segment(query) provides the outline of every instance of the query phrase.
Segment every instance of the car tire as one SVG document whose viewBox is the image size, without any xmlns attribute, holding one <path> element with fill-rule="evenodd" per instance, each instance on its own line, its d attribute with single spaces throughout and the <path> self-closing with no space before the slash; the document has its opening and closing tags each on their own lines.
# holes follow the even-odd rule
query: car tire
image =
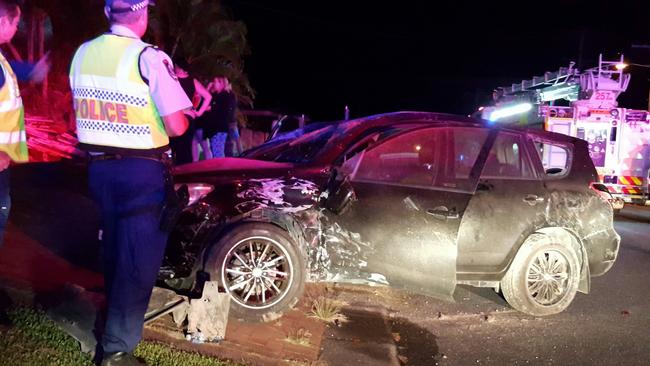
<svg viewBox="0 0 650 366">
<path fill-rule="evenodd" d="M 546 316 L 559 313 L 566 309 L 574 299 L 579 285 L 581 268 L 579 258 L 570 243 L 566 243 L 543 234 L 536 233 L 531 235 L 520 248 L 501 282 L 502 292 L 507 302 L 515 309 L 527 314 L 535 316 Z"/>
<path fill-rule="evenodd" d="M 295 306 L 304 290 L 306 272 L 304 258 L 287 232 L 273 225 L 264 223 L 246 223 L 235 227 L 220 239 L 211 251 L 206 263 L 206 269 L 210 274 L 210 278 L 217 281 L 221 287 L 230 295 L 231 299 L 229 312 L 232 317 L 247 322 L 265 322 L 277 319 L 285 312 Z M 259 260 L 263 255 L 265 259 Z"/>
</svg>

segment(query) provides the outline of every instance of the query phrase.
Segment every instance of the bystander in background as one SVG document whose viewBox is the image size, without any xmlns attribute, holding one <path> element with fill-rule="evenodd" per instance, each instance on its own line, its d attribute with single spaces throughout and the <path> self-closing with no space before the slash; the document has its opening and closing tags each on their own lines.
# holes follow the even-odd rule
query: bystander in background
<svg viewBox="0 0 650 366">
<path fill-rule="evenodd" d="M 46 56 L 35 65 L 20 63 L 8 62 L 0 51 L 0 165 L 0 247 L 2 243 L 11 205 L 10 191 L 9 167 L 12 162 L 19 163 L 28 162 L 28 152 L 24 116 L 24 109 L 17 79 L 39 82 L 43 81 L 49 70 L 49 64 Z M 16 0 L 0 0 L 0 45 L 10 42 L 16 33 L 21 17 L 20 2 Z"/>
<path fill-rule="evenodd" d="M 170 144 L 173 154 L 173 161 L 175 165 L 185 164 L 199 160 L 194 158 L 194 146 L 195 133 L 197 129 L 197 118 L 201 116 L 209 108 L 212 97 L 210 93 L 202 83 L 190 75 L 189 71 L 189 65 L 184 58 L 180 57 L 174 60 L 175 73 L 181 86 L 193 104 L 193 108 L 185 112 L 189 122 L 189 126 L 186 132 L 182 136 L 170 138 Z"/>
<path fill-rule="evenodd" d="M 237 100 L 236 96 L 232 90 L 232 87 L 227 77 L 217 75 L 209 85 L 208 88 L 212 93 L 212 100 L 209 112 L 205 114 L 204 124 L 203 128 L 205 137 L 209 139 L 213 158 L 222 157 L 226 157 L 226 143 L 229 137 L 236 147 L 230 150 L 228 156 L 235 156 L 241 153 L 241 144 L 239 141 L 239 135 L 236 118 Z"/>
</svg>

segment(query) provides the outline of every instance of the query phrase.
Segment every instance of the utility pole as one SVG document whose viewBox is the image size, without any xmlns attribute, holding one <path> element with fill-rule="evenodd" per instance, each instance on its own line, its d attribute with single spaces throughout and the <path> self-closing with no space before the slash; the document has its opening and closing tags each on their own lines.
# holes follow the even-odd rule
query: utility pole
<svg viewBox="0 0 650 366">
<path fill-rule="evenodd" d="M 645 49 L 648 51 L 650 51 L 650 44 L 633 44 L 632 43 L 631 48 L 641 49 Z M 649 85 L 648 96 L 648 109 L 650 112 L 650 87 Z M 648 79 L 649 84 L 650 83 L 650 79 Z"/>
</svg>

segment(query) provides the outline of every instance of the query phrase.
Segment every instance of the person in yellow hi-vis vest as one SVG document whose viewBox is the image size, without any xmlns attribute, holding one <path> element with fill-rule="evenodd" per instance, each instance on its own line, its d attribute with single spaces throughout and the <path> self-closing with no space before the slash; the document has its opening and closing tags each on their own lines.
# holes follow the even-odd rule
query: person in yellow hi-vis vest
<svg viewBox="0 0 650 366">
<path fill-rule="evenodd" d="M 192 108 L 192 104 L 179 83 L 171 61 L 167 55 L 141 40 L 147 29 L 149 0 L 105 0 L 105 12 L 111 24 L 110 32 L 84 43 L 77 50 L 70 66 L 70 80 L 74 103 L 79 147 L 89 154 L 89 188 L 102 213 L 106 310 L 105 324 L 96 354 L 96 360 L 104 366 L 142 364 L 132 353 L 142 337 L 144 317 L 163 257 L 168 234 L 161 224 L 165 198 L 174 195 L 173 186 L 166 166 L 169 150 L 169 137 L 181 136 L 189 125 L 183 111 Z"/>
<path fill-rule="evenodd" d="M 34 65 L 15 62 L 10 63 L 0 51 L 0 185 L 0 246 L 2 246 L 3 239 L 11 205 L 9 183 L 9 166 L 12 161 L 17 163 L 28 162 L 28 155 L 23 106 L 18 84 L 18 77 L 22 80 L 42 81 L 47 74 L 49 68 L 46 57 Z M 20 19 L 21 11 L 17 0 L 0 0 L 0 44 L 10 43 L 16 32 Z"/>
</svg>

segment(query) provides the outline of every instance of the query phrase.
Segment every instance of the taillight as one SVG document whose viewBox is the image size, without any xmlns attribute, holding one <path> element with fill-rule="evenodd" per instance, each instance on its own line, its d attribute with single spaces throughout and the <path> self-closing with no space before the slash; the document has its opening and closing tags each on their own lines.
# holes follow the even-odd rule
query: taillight
<svg viewBox="0 0 650 366">
<path fill-rule="evenodd" d="M 597 193 L 600 198 L 607 202 L 610 202 L 613 198 L 607 187 L 603 184 L 599 182 L 591 182 L 589 186 L 593 191 Z"/>
</svg>

